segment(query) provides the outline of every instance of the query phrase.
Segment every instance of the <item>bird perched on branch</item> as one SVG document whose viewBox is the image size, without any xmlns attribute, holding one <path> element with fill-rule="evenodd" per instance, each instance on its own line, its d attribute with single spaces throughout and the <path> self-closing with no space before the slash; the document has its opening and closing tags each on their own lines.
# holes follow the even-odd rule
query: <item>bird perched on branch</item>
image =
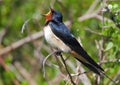
<svg viewBox="0 0 120 85">
<path fill-rule="evenodd" d="M 88 54 L 79 43 L 77 40 L 67 27 L 63 22 L 62 18 L 63 18 L 61 13 L 60 12 L 55 10 L 52 8 L 50 8 L 50 11 L 46 14 L 44 14 L 45 19 L 46 17 L 46 21 L 43 31 L 44 31 L 44 35 L 47 42 L 54 48 L 56 48 L 62 52 L 68 53 L 72 54 L 75 58 L 83 64 L 89 69 L 93 71 L 95 73 L 99 75 L 101 75 L 101 72 L 104 73 L 104 71 L 101 67 L 101 66 L 96 63 Z"/>
</svg>

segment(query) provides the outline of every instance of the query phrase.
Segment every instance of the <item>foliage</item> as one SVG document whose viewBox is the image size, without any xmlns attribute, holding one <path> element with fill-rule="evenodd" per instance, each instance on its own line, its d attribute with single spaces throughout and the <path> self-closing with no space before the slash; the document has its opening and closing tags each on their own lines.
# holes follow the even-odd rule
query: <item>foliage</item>
<svg viewBox="0 0 120 85">
<path fill-rule="evenodd" d="M 69 26 L 71 31 L 76 37 L 79 41 L 80 38 L 82 44 L 85 49 L 89 54 L 96 62 L 100 62 L 105 70 L 106 74 L 113 79 L 116 78 L 115 80 L 120 80 L 120 1 L 118 0 L 102 0 L 98 1 L 98 4 L 88 12 L 89 9 L 95 1 L 97 4 L 97 0 L 96 1 L 92 0 L 0 0 L 0 52 L 5 51 L 7 51 L 3 49 L 9 46 L 10 46 L 10 52 L 7 52 L 2 55 L 0 55 L 0 85 L 59 85 L 57 84 L 62 85 L 66 84 L 70 85 L 69 77 L 67 78 L 67 74 L 62 64 L 61 63 L 60 59 L 58 60 L 53 56 L 48 59 L 45 66 L 46 70 L 47 78 L 43 78 L 42 66 L 42 62 L 47 55 L 52 52 L 52 51 L 49 46 L 44 39 L 44 37 L 40 37 L 40 38 L 35 40 L 31 40 L 31 42 L 25 43 L 20 46 L 16 48 L 14 48 L 14 42 L 16 42 L 28 36 L 38 32 L 38 31 L 42 31 L 42 29 L 45 23 L 45 19 L 40 15 L 48 12 L 49 8 L 50 5 L 54 7 L 56 9 L 62 12 L 63 16 L 64 22 L 68 21 L 71 22 Z M 78 73 L 77 72 L 78 65 L 77 62 L 71 55 L 67 54 L 63 54 L 67 60 L 68 68 L 72 74 Z M 104 77 L 101 81 L 102 82 L 96 82 L 99 83 L 95 85 L 112 85 L 110 80 L 108 78 Z M 95 84 L 96 80 L 97 81 L 96 77 L 92 75 L 92 72 L 90 72 L 86 74 L 87 78 L 90 80 L 91 84 Z M 25 21 L 26 21 L 28 20 L 30 21 L 26 24 L 25 29 L 23 33 L 21 33 L 21 29 Z M 96 13 L 96 10 L 100 10 L 97 16 L 89 17 L 94 13 Z M 78 85 L 84 85 L 83 81 L 79 79 L 78 81 Z M 100 60 L 100 52 L 102 52 L 102 57 Z M 87 72 L 88 68 L 87 70 L 84 66 L 80 66 L 83 67 Z M 82 16 L 85 16 L 83 20 L 82 21 Z M 101 7 L 101 9 L 96 9 L 100 7 Z M 108 1 L 106 2 L 101 2 L 103 1 Z M 102 16 L 102 12 L 104 12 L 103 14 Z M 104 21 L 103 19 L 104 16 Z"/>
</svg>

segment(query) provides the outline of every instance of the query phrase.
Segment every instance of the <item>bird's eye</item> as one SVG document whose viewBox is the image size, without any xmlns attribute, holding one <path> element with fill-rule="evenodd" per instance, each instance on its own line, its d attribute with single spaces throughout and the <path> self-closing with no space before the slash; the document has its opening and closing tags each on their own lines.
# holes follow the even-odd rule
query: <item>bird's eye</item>
<svg viewBox="0 0 120 85">
<path fill-rule="evenodd" d="M 54 10 L 50 11 L 53 13 L 54 13 Z"/>
</svg>

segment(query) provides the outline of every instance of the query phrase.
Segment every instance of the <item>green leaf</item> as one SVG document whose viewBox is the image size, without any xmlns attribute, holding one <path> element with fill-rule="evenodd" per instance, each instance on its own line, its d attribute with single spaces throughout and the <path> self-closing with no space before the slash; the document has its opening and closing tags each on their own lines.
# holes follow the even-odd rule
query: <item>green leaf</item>
<svg viewBox="0 0 120 85">
<path fill-rule="evenodd" d="M 105 50 L 106 51 L 110 50 L 113 46 L 113 43 L 111 42 L 110 41 L 107 45 L 107 46 Z"/>
</svg>

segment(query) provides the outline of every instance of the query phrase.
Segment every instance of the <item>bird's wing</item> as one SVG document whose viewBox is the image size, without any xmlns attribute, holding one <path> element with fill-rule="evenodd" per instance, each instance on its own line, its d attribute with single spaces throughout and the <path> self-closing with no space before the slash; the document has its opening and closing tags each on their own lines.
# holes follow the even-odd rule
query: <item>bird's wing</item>
<svg viewBox="0 0 120 85">
<path fill-rule="evenodd" d="M 76 55 L 80 55 L 76 57 L 75 58 L 81 62 L 86 66 L 93 71 L 98 74 L 100 74 L 97 69 L 102 70 L 100 71 L 105 71 L 93 60 L 81 46 L 77 40 L 75 38 L 70 32 L 69 30 L 63 23 L 59 24 L 58 25 L 53 22 L 49 23 L 49 24 L 54 34 L 59 38 L 67 45 L 71 48 L 73 52 L 72 53 Z"/>
</svg>

